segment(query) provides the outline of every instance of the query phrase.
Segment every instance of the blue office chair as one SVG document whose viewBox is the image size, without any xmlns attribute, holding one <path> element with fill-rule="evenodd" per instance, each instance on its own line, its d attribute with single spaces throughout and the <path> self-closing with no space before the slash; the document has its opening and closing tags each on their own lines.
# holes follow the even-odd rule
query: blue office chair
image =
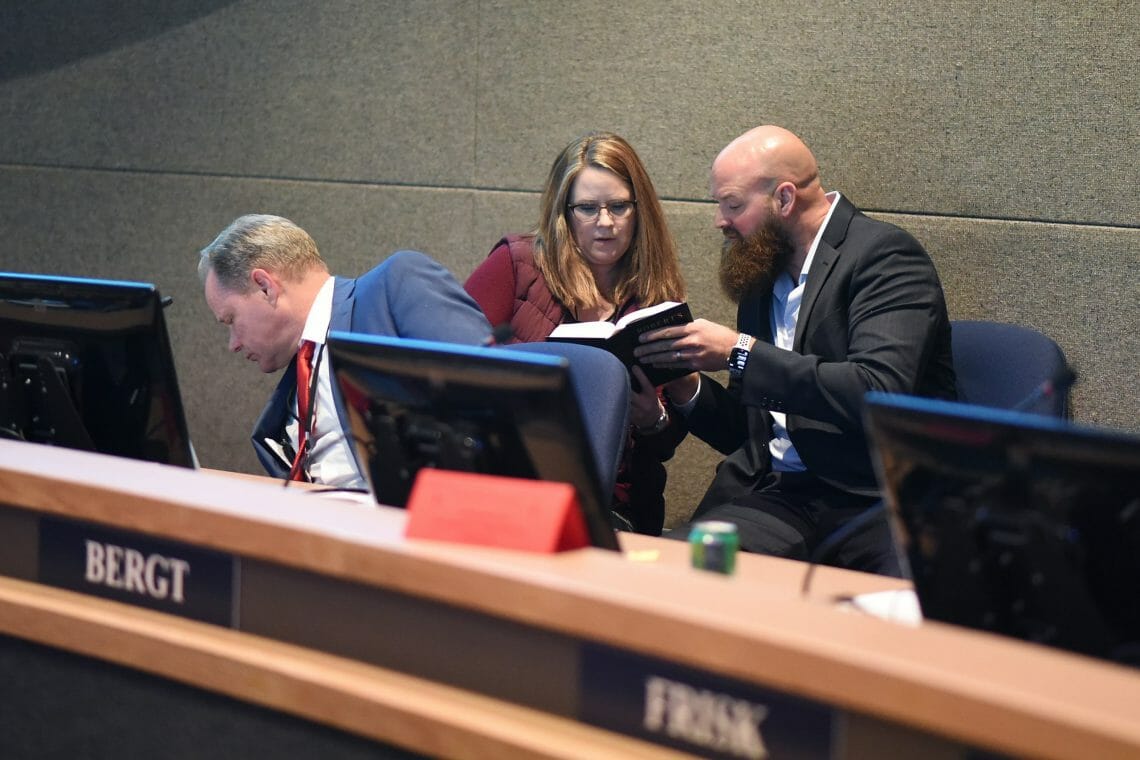
<svg viewBox="0 0 1140 760">
<path fill-rule="evenodd" d="M 958 400 L 965 403 L 1067 418 L 1069 389 L 1075 377 L 1058 345 L 1049 337 L 1033 329 L 1013 324 L 965 320 L 951 322 L 953 363 L 957 380 Z M 902 575 L 897 558 L 886 548 L 892 543 L 886 521 L 878 518 L 885 512 L 884 502 L 880 503 L 830 534 L 820 543 L 812 557 L 813 564 L 831 556 L 856 535 L 864 545 L 880 550 L 870 552 L 862 569 L 887 575 Z"/>
<path fill-rule="evenodd" d="M 1019 325 L 984 321 L 951 321 L 953 362 L 956 374 L 959 400 L 971 404 L 1030 412 L 1064 418 L 1068 417 L 1069 387 L 1075 378 L 1060 347 L 1049 337 L 1033 329 Z"/>
<path fill-rule="evenodd" d="M 569 361 L 571 380 L 595 459 L 603 497 L 608 498 L 613 492 L 619 467 L 628 437 L 630 384 L 628 371 L 622 362 L 604 349 L 579 344 L 550 342 L 535 342 L 503 346 L 508 349 L 565 357 Z"/>
</svg>

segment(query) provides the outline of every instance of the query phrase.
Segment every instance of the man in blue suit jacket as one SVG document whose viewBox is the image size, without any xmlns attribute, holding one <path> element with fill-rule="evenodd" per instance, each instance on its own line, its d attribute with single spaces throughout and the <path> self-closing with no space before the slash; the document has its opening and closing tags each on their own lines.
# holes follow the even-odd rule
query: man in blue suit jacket
<svg viewBox="0 0 1140 760">
<path fill-rule="evenodd" d="M 871 510 L 880 497 L 863 427 L 864 393 L 873 390 L 953 399 L 956 395 L 946 303 L 934 265 L 917 240 L 896 226 L 866 216 L 838 192 L 824 192 L 815 158 L 799 138 L 778 126 L 762 126 L 743 134 L 724 149 L 713 164 L 709 190 L 717 204 L 716 223 L 725 237 L 720 273 L 723 289 L 739 304 L 735 329 L 703 320 L 650 333 L 639 352 L 658 364 L 703 371 L 729 370 L 728 388 L 695 372 L 665 386 L 671 402 L 686 418 L 690 431 L 727 455 L 692 518 L 725 520 L 737 525 L 743 549 L 805 560 L 849 522 L 850 540 L 841 543 L 829 563 L 886 574 L 901 573 L 884 517 Z M 688 526 L 676 526 L 673 534 L 683 538 Z"/>
<path fill-rule="evenodd" d="M 399 251 L 356 280 L 331 276 L 310 235 L 289 220 L 270 215 L 248 215 L 238 218 L 201 252 L 199 271 L 208 305 L 218 321 L 229 329 L 229 350 L 242 353 L 265 373 L 286 370 L 254 428 L 252 440 L 259 459 L 269 474 L 285 478 L 293 465 L 298 438 L 296 356 L 302 341 L 314 341 L 315 396 L 308 444 L 300 463 L 306 480 L 346 488 L 363 488 L 366 484 L 349 447 L 346 420 L 342 419 L 329 363 L 323 360 L 326 335 L 332 330 L 480 345 L 488 341 L 492 331 L 480 309 L 444 267 L 419 252 Z"/>
</svg>

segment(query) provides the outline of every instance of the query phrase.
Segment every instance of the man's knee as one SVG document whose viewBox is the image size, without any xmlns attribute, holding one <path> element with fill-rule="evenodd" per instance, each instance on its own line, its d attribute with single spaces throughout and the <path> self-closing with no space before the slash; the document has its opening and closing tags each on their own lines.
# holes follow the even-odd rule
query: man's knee
<svg viewBox="0 0 1140 760">
<path fill-rule="evenodd" d="M 778 516 L 755 507 L 731 504 L 710 509 L 702 513 L 696 522 L 715 521 L 729 522 L 737 526 L 740 551 L 801 560 L 808 559 L 808 541 L 798 528 Z M 685 540 L 689 537 L 694 521 L 676 526 L 663 535 L 669 538 Z"/>
</svg>

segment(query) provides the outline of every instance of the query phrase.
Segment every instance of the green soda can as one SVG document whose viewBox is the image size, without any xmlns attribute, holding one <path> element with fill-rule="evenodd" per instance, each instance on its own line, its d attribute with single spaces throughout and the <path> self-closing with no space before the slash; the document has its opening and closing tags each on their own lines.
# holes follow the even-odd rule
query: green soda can
<svg viewBox="0 0 1140 760">
<path fill-rule="evenodd" d="M 734 573 L 736 557 L 739 545 L 739 538 L 735 524 L 723 521 L 702 521 L 694 524 L 689 535 L 691 554 L 691 563 L 694 568 L 702 569 L 730 575 Z"/>
</svg>

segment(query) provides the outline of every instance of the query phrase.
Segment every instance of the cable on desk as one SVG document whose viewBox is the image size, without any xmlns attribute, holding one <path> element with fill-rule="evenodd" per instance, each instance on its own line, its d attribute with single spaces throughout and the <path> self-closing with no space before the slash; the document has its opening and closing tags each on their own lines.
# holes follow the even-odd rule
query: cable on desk
<svg viewBox="0 0 1140 760">
<path fill-rule="evenodd" d="M 868 508 L 829 535 L 818 545 L 809 558 L 809 565 L 804 577 L 801 587 L 801 596 L 808 597 L 811 582 L 816 567 L 829 557 L 838 546 L 870 521 L 883 515 L 886 510 L 886 504 L 884 500 Z"/>
</svg>

